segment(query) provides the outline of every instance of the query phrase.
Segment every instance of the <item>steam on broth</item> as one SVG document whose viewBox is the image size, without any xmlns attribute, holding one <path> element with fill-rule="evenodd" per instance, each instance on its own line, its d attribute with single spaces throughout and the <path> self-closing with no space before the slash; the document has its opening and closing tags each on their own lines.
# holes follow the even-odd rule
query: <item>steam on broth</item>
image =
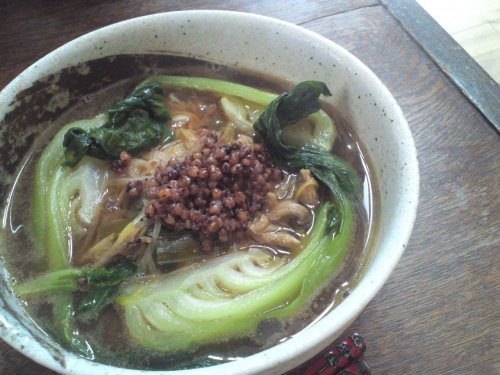
<svg viewBox="0 0 500 375">
<path fill-rule="evenodd" d="M 281 95 L 224 81 L 196 77 L 154 76 L 141 83 L 128 97 L 111 104 L 103 115 L 89 114 L 59 130 L 50 142 L 40 147 L 41 157 L 22 170 L 15 193 L 33 202 L 33 210 L 23 215 L 27 223 L 32 214 L 32 224 L 26 224 L 24 245 L 29 244 L 31 258 L 11 261 L 15 292 L 41 327 L 79 355 L 107 363 L 140 368 L 175 368 L 203 366 L 248 355 L 286 339 L 338 304 L 347 295 L 368 257 L 372 186 L 362 152 L 339 115 L 329 107 L 320 110 L 319 96 L 329 91 L 321 82 L 308 81 Z M 35 187 L 30 185 L 31 168 L 35 168 Z M 8 249 L 22 248 L 19 238 Z"/>
</svg>

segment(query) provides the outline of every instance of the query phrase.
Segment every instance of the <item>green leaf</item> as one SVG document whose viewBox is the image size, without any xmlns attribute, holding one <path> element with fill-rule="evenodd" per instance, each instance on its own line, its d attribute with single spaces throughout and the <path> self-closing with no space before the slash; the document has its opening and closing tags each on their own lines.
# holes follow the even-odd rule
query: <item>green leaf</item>
<svg viewBox="0 0 500 375">
<path fill-rule="evenodd" d="M 125 258 L 121 258 L 118 262 L 106 267 L 92 267 L 70 268 L 62 269 L 47 273 L 33 279 L 14 285 L 14 290 L 19 296 L 23 297 L 31 294 L 46 293 L 84 291 L 92 291 L 101 288 L 106 288 L 118 285 L 125 280 L 134 275 L 137 271 L 137 265 L 133 262 Z"/>
<path fill-rule="evenodd" d="M 107 111 L 108 120 L 103 126 L 91 129 L 87 131 L 79 128 L 72 128 L 65 134 L 63 145 L 66 149 L 64 165 L 75 166 L 85 154 L 101 159 L 115 159 L 119 157 L 121 152 L 125 151 L 134 155 L 147 150 L 163 142 L 170 142 L 173 138 L 173 131 L 165 125 L 169 117 L 164 107 L 163 100 L 163 90 L 158 83 L 136 89 L 132 95 L 112 105 Z"/>
<path fill-rule="evenodd" d="M 107 267 L 83 267 L 82 276 L 86 279 L 86 283 L 89 289 L 107 287 L 116 285 L 120 283 L 136 273 L 137 271 L 137 265 L 123 257 L 121 260 Z"/>
<path fill-rule="evenodd" d="M 68 268 L 67 269 L 57 270 L 27 281 L 14 285 L 13 289 L 19 296 L 24 297 L 31 294 L 44 293 L 67 292 L 72 292 L 79 289 L 77 280 L 82 274 L 80 269 Z"/>
<path fill-rule="evenodd" d="M 124 258 L 123 258 L 116 263 L 106 268 L 93 268 L 83 272 L 83 274 L 86 279 L 87 287 L 90 291 L 84 298 L 77 311 L 77 315 L 79 319 L 84 320 L 95 319 L 104 308 L 113 302 L 118 293 L 121 283 L 135 274 L 138 268 L 136 264 Z"/>
<path fill-rule="evenodd" d="M 91 137 L 89 133 L 84 130 L 80 128 L 75 128 L 70 129 L 64 136 L 63 145 L 66 148 L 65 153 L 65 160 L 63 165 L 72 167 L 76 166 L 81 159 L 87 154 L 89 149 L 93 142 Z"/>
<path fill-rule="evenodd" d="M 120 286 L 119 284 L 110 286 L 106 287 L 103 287 L 90 291 L 85 297 L 79 306 L 77 313 L 79 319 L 87 320 L 91 319 L 96 318 L 101 311 L 108 305 L 113 302 L 119 290 Z"/>
<path fill-rule="evenodd" d="M 284 93 L 278 97 L 276 105 L 276 114 L 280 120 L 281 128 L 288 126 L 295 123 L 311 114 L 320 110 L 321 105 L 318 99 L 320 95 L 331 96 L 331 93 L 325 83 L 318 81 L 305 81 L 298 84 L 289 92 Z"/>
<path fill-rule="evenodd" d="M 170 117 L 166 111 L 163 104 L 163 90 L 159 84 L 153 84 L 152 85 L 146 86 L 136 89 L 132 95 L 112 105 L 107 111 L 109 120 L 109 125 L 106 127 L 120 127 L 127 119 L 130 113 L 138 109 L 148 112 L 151 118 L 160 121 L 166 122 Z"/>
<path fill-rule="evenodd" d="M 90 130 L 90 137 L 101 147 L 94 150 L 91 149 L 90 155 L 99 158 L 104 150 L 104 155 L 114 158 L 118 158 L 121 151 L 126 151 L 131 154 L 135 154 L 149 149 L 157 145 L 162 139 L 163 129 L 164 125 L 151 119 L 148 112 L 140 109 L 137 109 L 130 113 L 125 123 L 119 128 L 111 128 L 103 127 Z"/>
<path fill-rule="evenodd" d="M 332 95 L 323 82 L 313 81 L 306 81 L 298 84 L 289 92 L 283 93 L 270 103 L 266 110 L 255 123 L 254 127 L 260 139 L 270 151 L 271 155 L 279 164 L 298 169 L 303 168 L 310 169 L 313 174 L 327 186 L 340 205 L 344 206 L 344 193 L 353 196 L 359 194 L 361 184 L 358 174 L 349 164 L 328 151 L 313 145 L 305 145 L 299 148 L 291 146 L 285 143 L 282 136 L 283 129 L 299 121 L 320 109 L 319 95 Z"/>
<path fill-rule="evenodd" d="M 74 322 L 74 315 L 75 313 L 73 303 L 73 295 L 66 293 L 59 295 L 53 307 L 54 321 L 53 319 L 52 326 L 55 333 L 62 341 L 62 344 L 70 348 L 80 355 L 91 360 L 95 358 L 93 350 L 89 343 L 84 339 L 82 337 L 78 329 L 76 329 Z"/>
</svg>

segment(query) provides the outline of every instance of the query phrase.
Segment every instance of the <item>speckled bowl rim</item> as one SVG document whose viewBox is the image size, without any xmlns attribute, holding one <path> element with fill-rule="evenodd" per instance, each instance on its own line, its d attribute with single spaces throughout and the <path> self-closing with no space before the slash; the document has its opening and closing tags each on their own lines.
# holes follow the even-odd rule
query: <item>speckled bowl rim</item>
<svg viewBox="0 0 500 375">
<path fill-rule="evenodd" d="M 379 244 L 391 248 L 382 264 L 371 265 L 349 297 L 331 312 L 311 326 L 295 335 L 291 338 L 269 349 L 239 360 L 205 368 L 173 371 L 154 371 L 157 375 L 192 374 L 279 374 L 298 365 L 315 354 L 351 324 L 381 288 L 398 262 L 409 239 L 416 215 L 419 192 L 419 176 L 415 145 L 410 130 L 402 112 L 390 92 L 373 72 L 347 51 L 333 42 L 313 32 L 287 22 L 264 16 L 246 13 L 223 11 L 198 10 L 163 13 L 140 17 L 110 25 L 84 35 L 64 45 L 41 59 L 25 70 L 0 93 L 0 120 L 3 116 L 3 112 L 8 111 L 16 93 L 30 86 L 32 76 L 39 77 L 52 73 L 61 68 L 59 59 L 65 60 L 64 66 L 71 65 L 72 56 L 66 56 L 67 52 L 82 42 L 104 35 L 110 35 L 116 30 L 124 31 L 128 27 L 158 19 L 166 20 L 170 17 L 189 17 L 195 14 L 201 14 L 207 17 L 239 17 L 244 20 L 266 24 L 269 28 L 284 26 L 302 35 L 320 48 L 325 46 L 350 64 L 352 69 L 365 75 L 383 96 L 383 100 L 391 109 L 394 120 L 398 125 L 400 134 L 405 140 L 405 148 L 403 154 L 407 161 L 407 173 L 412 179 L 407 183 L 405 196 L 410 203 L 405 208 L 405 220 L 397 225 L 393 233 L 394 237 L 388 244 Z M 64 361 L 58 361 L 46 351 L 33 349 L 32 344 L 33 338 L 16 329 L 15 336 L 9 328 L 20 324 L 10 315 L 0 316 L 0 330 L 3 339 L 17 350 L 39 363 L 55 371 L 67 374 L 103 374 L 143 375 L 152 371 L 126 369 L 95 363 L 63 351 Z"/>
</svg>

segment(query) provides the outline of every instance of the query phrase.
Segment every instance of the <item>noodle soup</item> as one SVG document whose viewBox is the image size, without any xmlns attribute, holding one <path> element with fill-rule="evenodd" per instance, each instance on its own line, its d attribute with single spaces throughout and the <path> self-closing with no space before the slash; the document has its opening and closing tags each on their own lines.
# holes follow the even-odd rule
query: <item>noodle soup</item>
<svg viewBox="0 0 500 375">
<path fill-rule="evenodd" d="M 19 175 L 9 213 L 11 221 L 24 223 L 15 233 L 3 228 L 5 254 L 13 280 L 13 288 L 35 321 L 61 345 L 86 358 L 127 367 L 165 369 L 206 366 L 247 356 L 287 339 L 339 304 L 350 292 L 369 257 L 373 215 L 373 183 L 361 145 L 339 113 L 318 101 L 320 95 L 328 95 L 328 89 L 319 82 L 306 82 L 292 88 L 282 83 L 232 73 L 218 78 L 162 75 L 124 81 L 100 92 L 63 115 L 42 137 Z"/>
</svg>

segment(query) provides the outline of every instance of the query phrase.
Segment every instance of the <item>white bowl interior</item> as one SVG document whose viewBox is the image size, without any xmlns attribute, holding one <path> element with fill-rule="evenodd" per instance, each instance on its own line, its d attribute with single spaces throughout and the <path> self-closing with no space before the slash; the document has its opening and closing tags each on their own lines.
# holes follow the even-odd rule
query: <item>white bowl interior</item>
<svg viewBox="0 0 500 375">
<path fill-rule="evenodd" d="M 239 67 L 292 82 L 313 79 L 326 82 L 333 95 L 326 100 L 339 110 L 360 137 L 368 152 L 380 191 L 379 213 L 380 219 L 372 261 L 366 272 L 353 292 L 345 301 L 315 324 L 286 341 L 268 350 L 237 361 L 203 369 L 165 372 L 169 374 L 217 374 L 224 373 L 251 374 L 255 373 L 278 374 L 301 363 L 315 354 L 349 326 L 383 285 L 398 261 L 408 240 L 412 228 L 418 202 L 419 178 L 415 147 L 406 121 L 397 103 L 381 81 L 362 63 L 336 44 L 314 33 L 285 22 L 257 15 L 219 11 L 187 11 L 152 15 L 118 23 L 83 36 L 61 47 L 37 62 L 19 76 L 0 93 L 0 119 L 13 108 L 15 95 L 46 75 L 55 73 L 64 68 L 97 58 L 119 54 L 170 54 L 202 59 L 232 67 Z M 55 353 L 43 343 L 43 335 L 34 338 L 31 332 L 33 325 L 26 316 L 22 325 L 10 310 L 14 305 L 15 313 L 23 315 L 21 309 L 16 309 L 14 300 L 8 294 L 4 297 L 9 307 L 0 301 L 0 330 L 4 339 L 27 356 L 57 371 L 74 374 L 116 374 L 118 369 L 94 363 L 62 351 Z M 140 370 L 121 370 L 120 374 L 141 374 Z"/>
</svg>

